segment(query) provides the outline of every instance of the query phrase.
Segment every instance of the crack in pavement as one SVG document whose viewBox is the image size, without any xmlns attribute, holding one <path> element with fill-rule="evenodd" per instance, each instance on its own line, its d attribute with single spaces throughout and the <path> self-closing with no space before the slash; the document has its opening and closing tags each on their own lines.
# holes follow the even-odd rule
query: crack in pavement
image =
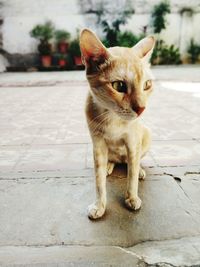
<svg viewBox="0 0 200 267">
<path fill-rule="evenodd" d="M 125 248 L 118 246 L 112 246 L 115 247 L 128 254 L 138 258 L 139 260 L 143 260 L 144 262 L 144 258 L 141 256 L 140 256 L 134 252 L 130 251 Z"/>
<path fill-rule="evenodd" d="M 152 264 L 148 263 L 147 259 L 146 261 L 145 258 L 145 257 L 141 255 L 139 255 L 136 253 L 132 251 L 130 251 L 124 248 L 117 246 L 115 247 L 118 248 L 124 252 L 128 254 L 137 258 L 138 258 L 139 261 L 137 266 L 140 267 L 144 266 L 145 267 L 168 267 L 166 266 L 178 267 L 168 262 L 159 262 Z"/>
<path fill-rule="evenodd" d="M 165 172 L 162 174 L 170 176 L 177 182 L 181 182 L 182 180 L 180 177 L 176 176 L 174 176 L 174 175 L 170 173 Z"/>
<path fill-rule="evenodd" d="M 177 183 L 177 184 L 183 192 L 186 197 L 193 203 L 192 199 L 190 198 L 188 194 L 187 194 L 183 188 L 180 183 L 181 183 L 182 179 L 180 177 L 176 176 L 172 175 L 174 174 L 164 172 L 164 174 L 169 176 L 173 178 Z"/>
<path fill-rule="evenodd" d="M 192 199 L 190 197 L 185 191 L 181 184 L 182 179 L 181 178 L 174 175 L 170 173 L 165 172 L 164 174 L 169 176 L 173 178 L 176 182 L 179 187 L 188 200 L 192 203 L 192 205 L 196 206 L 196 202 L 195 204 Z M 195 220 L 191 213 L 188 210 L 184 209 L 184 210 L 192 219 L 198 226 L 199 222 Z M 200 213 L 196 210 L 192 210 L 199 215 L 200 215 Z"/>
<path fill-rule="evenodd" d="M 82 245 L 84 244 L 78 245 L 80 244 L 70 245 L 60 243 L 60 245 L 39 245 L 35 246 L 25 245 L 24 246 L 18 245 L 4 246 L 0 246 L 0 250 L 2 249 L 4 252 L 4 248 L 10 249 L 15 248 L 20 248 L 22 249 L 21 254 L 25 248 L 33 248 L 41 249 L 51 247 L 76 248 L 81 247 L 87 249 L 97 247 L 95 248 L 102 247 L 110 249 L 108 248 L 115 248 L 120 250 L 124 253 L 131 256 L 138 261 L 136 266 L 139 267 L 166 267 L 170 266 L 175 267 L 195 267 L 200 266 L 199 264 L 172 264 L 171 261 L 173 261 L 173 255 L 167 255 L 169 256 L 169 260 L 165 258 L 164 262 L 163 260 L 162 262 L 162 258 L 158 257 L 158 261 L 156 261 L 156 258 L 149 256 L 145 255 L 143 250 L 135 252 L 136 251 L 131 251 L 127 248 L 125 248 L 120 246 L 116 246 L 110 245 L 112 246 L 97 245 L 93 246 L 92 244 L 90 245 Z M 171 242 L 179 240 L 182 241 L 182 239 L 189 244 L 196 250 L 197 254 L 198 255 L 199 255 L 199 251 L 194 244 L 191 244 L 192 240 L 191 239 L 177 238 L 178 239 L 174 239 L 164 240 L 164 241 L 169 242 L 169 246 Z M 156 249 L 160 242 L 163 244 L 163 240 L 158 240 L 158 241 L 153 241 L 151 246 L 151 241 L 147 241 L 141 242 L 145 244 L 149 242 L 149 247 L 155 248 L 156 254 L 157 252 L 160 257 L 160 252 Z M 195 237 L 193 238 L 195 238 L 193 243 L 196 242 L 200 242 L 200 235 Z M 129 248 L 129 249 L 136 247 L 141 243 L 139 243 Z M 166 242 L 165 248 L 169 247 Z M 156 245 L 157 246 L 153 246 L 155 242 L 159 243 L 154 245 Z M 150 263 L 153 258 L 154 263 Z M 176 245 L 180 245 L 178 242 Z M 15 257 L 15 254 L 11 254 Z M 200 260 L 200 258 L 195 260 Z M 114 264 L 113 266 L 118 266 Z M 161 244 L 161 248 L 163 247 Z M 36 256 L 37 254 L 34 253 Z M 19 258 L 19 253 L 18 255 Z M 16 265 L 11 265 L 14 266 Z"/>
</svg>

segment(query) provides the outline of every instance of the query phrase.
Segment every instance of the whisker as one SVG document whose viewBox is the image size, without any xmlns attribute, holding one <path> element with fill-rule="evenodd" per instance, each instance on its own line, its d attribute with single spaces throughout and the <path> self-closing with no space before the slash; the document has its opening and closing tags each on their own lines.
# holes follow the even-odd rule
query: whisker
<svg viewBox="0 0 200 267">
<path fill-rule="evenodd" d="M 88 127 L 89 126 L 94 122 L 96 122 L 96 119 L 101 117 L 107 114 L 108 113 L 110 112 L 108 111 L 106 111 L 97 116 L 92 120 L 88 123 Z"/>
<path fill-rule="evenodd" d="M 104 121 L 108 118 L 106 117 L 105 117 L 91 129 L 95 132 L 96 129 L 98 129 L 100 125 L 104 123 Z"/>
<path fill-rule="evenodd" d="M 96 126 L 95 128 L 94 126 L 93 130 L 92 128 L 93 134 L 95 134 L 99 131 L 103 129 L 105 126 L 105 122 L 108 121 L 109 117 L 108 113 L 106 117 L 105 115 L 105 119 L 104 117 L 103 120 L 99 122 Z"/>
</svg>

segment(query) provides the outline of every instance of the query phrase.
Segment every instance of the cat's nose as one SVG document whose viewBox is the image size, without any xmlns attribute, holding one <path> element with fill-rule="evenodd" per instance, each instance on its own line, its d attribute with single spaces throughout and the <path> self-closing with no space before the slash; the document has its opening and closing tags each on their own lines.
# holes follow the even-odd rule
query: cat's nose
<svg viewBox="0 0 200 267">
<path fill-rule="evenodd" d="M 136 107 L 132 107 L 133 111 L 135 111 L 136 112 L 138 116 L 145 110 L 145 107 L 141 107 L 137 106 Z"/>
</svg>

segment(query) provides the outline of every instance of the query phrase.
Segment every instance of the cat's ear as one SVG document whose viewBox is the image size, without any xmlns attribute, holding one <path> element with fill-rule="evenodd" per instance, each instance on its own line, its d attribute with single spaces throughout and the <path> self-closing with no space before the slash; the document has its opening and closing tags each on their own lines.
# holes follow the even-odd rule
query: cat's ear
<svg viewBox="0 0 200 267">
<path fill-rule="evenodd" d="M 133 48 L 136 54 L 141 58 L 145 60 L 149 61 L 153 51 L 155 44 L 155 38 L 153 36 L 149 36 L 139 41 Z"/>
<path fill-rule="evenodd" d="M 88 29 L 83 29 L 80 35 L 80 46 L 82 57 L 83 64 L 87 67 L 100 65 L 101 64 L 105 62 L 109 58 L 109 54 L 106 48 L 95 34 L 96 33 L 94 33 Z"/>
</svg>

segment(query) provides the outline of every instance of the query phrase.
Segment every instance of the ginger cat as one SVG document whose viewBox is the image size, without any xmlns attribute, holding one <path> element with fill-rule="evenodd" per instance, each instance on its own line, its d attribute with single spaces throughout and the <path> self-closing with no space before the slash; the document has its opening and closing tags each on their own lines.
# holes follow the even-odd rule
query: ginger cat
<svg viewBox="0 0 200 267">
<path fill-rule="evenodd" d="M 147 100 L 153 89 L 150 70 L 148 62 L 152 52 L 155 42 L 154 37 L 150 36 L 143 39 L 132 48 L 116 47 L 106 48 L 92 31 L 85 29 L 81 32 L 80 39 L 80 45 L 83 61 L 85 65 L 87 78 L 91 89 L 88 95 L 86 106 L 86 116 L 93 144 L 93 150 L 96 181 L 96 200 L 88 209 L 88 218 L 95 219 L 102 217 L 106 209 L 106 175 L 112 173 L 115 163 L 120 163 L 124 162 L 128 164 L 128 174 L 127 189 L 125 195 L 125 203 L 129 209 L 136 210 L 141 207 L 141 200 L 138 195 L 138 178 L 144 179 L 145 175 L 145 171 L 140 166 L 140 160 L 150 148 L 151 138 L 149 129 L 144 126 L 140 123 L 140 117 L 146 107 Z"/>
</svg>

